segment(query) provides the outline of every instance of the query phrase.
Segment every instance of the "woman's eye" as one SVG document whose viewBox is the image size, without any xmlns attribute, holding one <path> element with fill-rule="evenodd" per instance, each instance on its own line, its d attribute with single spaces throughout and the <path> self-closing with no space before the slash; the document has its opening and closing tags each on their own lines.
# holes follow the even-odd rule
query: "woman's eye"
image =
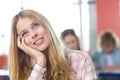
<svg viewBox="0 0 120 80">
<path fill-rule="evenodd" d="M 23 32 L 22 34 L 22 38 L 23 37 L 27 35 L 27 32 Z"/>
<path fill-rule="evenodd" d="M 39 25 L 40 24 L 37 23 L 33 24 L 33 29 L 36 28 L 40 27 L 39 26 Z"/>
</svg>

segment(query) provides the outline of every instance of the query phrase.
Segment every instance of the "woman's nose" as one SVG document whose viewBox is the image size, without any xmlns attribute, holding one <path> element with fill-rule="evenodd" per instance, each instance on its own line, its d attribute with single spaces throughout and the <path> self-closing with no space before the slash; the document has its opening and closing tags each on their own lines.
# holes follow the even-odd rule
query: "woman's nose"
<svg viewBox="0 0 120 80">
<path fill-rule="evenodd" d="M 38 35 L 37 33 L 32 32 L 31 35 L 32 35 L 32 39 L 36 38 Z"/>
<path fill-rule="evenodd" d="M 32 38 L 36 38 L 37 36 L 37 35 L 36 33 L 33 37 L 32 35 Z"/>
</svg>

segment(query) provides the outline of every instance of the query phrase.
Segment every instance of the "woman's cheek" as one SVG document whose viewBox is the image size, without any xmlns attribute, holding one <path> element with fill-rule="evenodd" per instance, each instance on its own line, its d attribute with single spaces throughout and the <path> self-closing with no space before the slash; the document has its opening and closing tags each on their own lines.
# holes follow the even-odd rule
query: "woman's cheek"
<svg viewBox="0 0 120 80">
<path fill-rule="evenodd" d="M 27 45 L 31 44 L 30 43 L 29 39 L 25 39 L 25 44 Z"/>
</svg>

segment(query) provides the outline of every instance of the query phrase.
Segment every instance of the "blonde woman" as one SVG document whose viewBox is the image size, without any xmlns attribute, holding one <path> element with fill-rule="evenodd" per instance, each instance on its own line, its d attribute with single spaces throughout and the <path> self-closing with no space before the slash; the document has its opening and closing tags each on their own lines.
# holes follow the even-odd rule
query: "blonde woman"
<svg viewBox="0 0 120 80">
<path fill-rule="evenodd" d="M 10 79 L 13 80 L 96 80 L 96 74 L 92 63 L 91 62 L 90 58 L 86 53 L 78 51 L 64 49 L 59 42 L 59 41 L 54 32 L 49 22 L 44 16 L 37 12 L 32 10 L 24 10 L 20 12 L 13 18 L 12 25 L 12 29 L 10 51 L 9 59 L 9 63 Z M 80 53 L 82 54 L 77 54 Z"/>
</svg>

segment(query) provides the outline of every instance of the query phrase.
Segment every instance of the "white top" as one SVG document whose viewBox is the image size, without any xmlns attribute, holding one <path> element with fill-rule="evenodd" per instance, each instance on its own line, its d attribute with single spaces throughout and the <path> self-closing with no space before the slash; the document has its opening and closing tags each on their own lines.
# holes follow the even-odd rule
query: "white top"
<svg viewBox="0 0 120 80">
<path fill-rule="evenodd" d="M 109 66 L 113 65 L 113 59 L 111 54 L 106 54 L 106 64 Z"/>
</svg>

